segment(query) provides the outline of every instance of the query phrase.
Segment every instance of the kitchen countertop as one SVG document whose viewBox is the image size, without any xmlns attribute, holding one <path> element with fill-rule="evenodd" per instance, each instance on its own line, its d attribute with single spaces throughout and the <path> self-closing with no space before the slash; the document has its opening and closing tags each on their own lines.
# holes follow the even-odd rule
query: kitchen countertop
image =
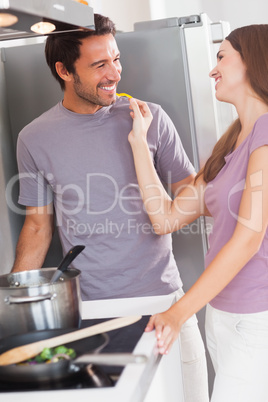
<svg viewBox="0 0 268 402">
<path fill-rule="evenodd" d="M 166 356 L 162 356 L 157 353 L 154 330 L 153 332 L 143 334 L 135 348 L 134 353 L 147 355 L 147 362 L 140 364 L 130 364 L 125 367 L 119 379 L 114 387 L 66 390 L 40 391 L 1 393 L 0 397 L 2 402 L 19 402 L 23 401 L 32 402 L 47 402 L 49 398 L 57 398 L 59 401 L 70 402 L 76 398 L 81 402 L 87 401 L 102 402 L 106 401 L 113 402 L 150 402 L 154 401 L 165 402 L 183 402 L 183 392 L 180 359 L 179 343 L 175 342 L 170 353 Z M 150 315 L 167 309 L 174 301 L 174 295 L 168 295 L 166 296 L 156 296 L 148 297 L 104 300 L 90 301 L 82 302 L 82 319 L 88 319 L 111 318 L 122 316 L 133 315 Z"/>
</svg>

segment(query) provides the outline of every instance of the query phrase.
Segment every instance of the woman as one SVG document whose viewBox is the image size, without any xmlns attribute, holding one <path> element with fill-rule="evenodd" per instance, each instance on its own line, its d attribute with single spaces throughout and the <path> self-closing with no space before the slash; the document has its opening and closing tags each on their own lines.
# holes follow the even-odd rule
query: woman
<svg viewBox="0 0 268 402">
<path fill-rule="evenodd" d="M 214 217 L 214 227 L 210 239 L 210 248 L 206 257 L 206 269 L 187 293 L 181 299 L 165 312 L 152 316 L 145 331 L 150 331 L 155 328 L 159 351 L 163 354 L 168 353 L 179 333 L 182 325 L 188 318 L 207 304 L 206 329 L 207 343 L 216 374 L 212 398 L 212 402 L 268 402 L 268 233 L 267 229 L 268 213 L 268 25 L 253 25 L 236 29 L 222 42 L 217 57 L 217 65 L 209 74 L 215 81 L 216 99 L 233 104 L 237 110 L 238 118 L 217 143 L 211 156 L 196 177 L 194 183 L 186 188 L 172 201 L 160 183 L 151 161 L 146 139 L 146 133 L 151 121 L 151 115 L 146 103 L 131 99 L 131 114 L 133 118 L 133 129 L 128 136 L 132 149 L 139 183 L 144 203 L 156 233 L 163 234 L 180 229 L 202 215 Z"/>
</svg>

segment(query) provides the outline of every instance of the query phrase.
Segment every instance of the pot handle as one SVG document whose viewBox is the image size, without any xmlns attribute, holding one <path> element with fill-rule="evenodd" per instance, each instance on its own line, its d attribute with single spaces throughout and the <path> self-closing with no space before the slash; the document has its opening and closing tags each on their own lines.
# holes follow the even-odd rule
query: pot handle
<svg viewBox="0 0 268 402">
<path fill-rule="evenodd" d="M 6 304 L 17 304 L 26 303 L 37 302 L 47 300 L 52 300 L 56 298 L 57 294 L 56 293 L 50 294 L 52 293 L 45 293 L 47 294 L 32 296 L 6 296 L 4 300 Z"/>
</svg>

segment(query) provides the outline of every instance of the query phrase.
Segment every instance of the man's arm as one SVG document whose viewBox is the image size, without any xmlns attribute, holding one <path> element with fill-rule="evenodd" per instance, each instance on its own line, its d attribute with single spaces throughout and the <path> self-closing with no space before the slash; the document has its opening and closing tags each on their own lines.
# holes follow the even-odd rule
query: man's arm
<svg viewBox="0 0 268 402">
<path fill-rule="evenodd" d="M 24 270 L 29 270 L 41 268 L 50 245 L 53 233 L 53 204 L 42 207 L 26 207 L 26 216 L 24 224 L 20 234 L 16 250 L 16 256 L 12 271 L 12 272 L 16 272 Z"/>
</svg>

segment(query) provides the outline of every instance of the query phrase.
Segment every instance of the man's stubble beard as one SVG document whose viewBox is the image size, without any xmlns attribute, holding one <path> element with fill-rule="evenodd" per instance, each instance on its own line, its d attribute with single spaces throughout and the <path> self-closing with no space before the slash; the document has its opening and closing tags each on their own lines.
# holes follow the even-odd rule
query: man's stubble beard
<svg viewBox="0 0 268 402">
<path fill-rule="evenodd" d="M 74 73 L 74 90 L 77 96 L 84 101 L 89 104 L 91 104 L 95 106 L 109 106 L 114 103 L 115 103 L 116 99 L 117 98 L 113 95 L 111 96 L 112 100 L 106 99 L 108 100 L 104 100 L 94 92 L 93 94 L 93 91 L 88 91 L 84 90 L 82 83 L 78 74 Z"/>
</svg>

